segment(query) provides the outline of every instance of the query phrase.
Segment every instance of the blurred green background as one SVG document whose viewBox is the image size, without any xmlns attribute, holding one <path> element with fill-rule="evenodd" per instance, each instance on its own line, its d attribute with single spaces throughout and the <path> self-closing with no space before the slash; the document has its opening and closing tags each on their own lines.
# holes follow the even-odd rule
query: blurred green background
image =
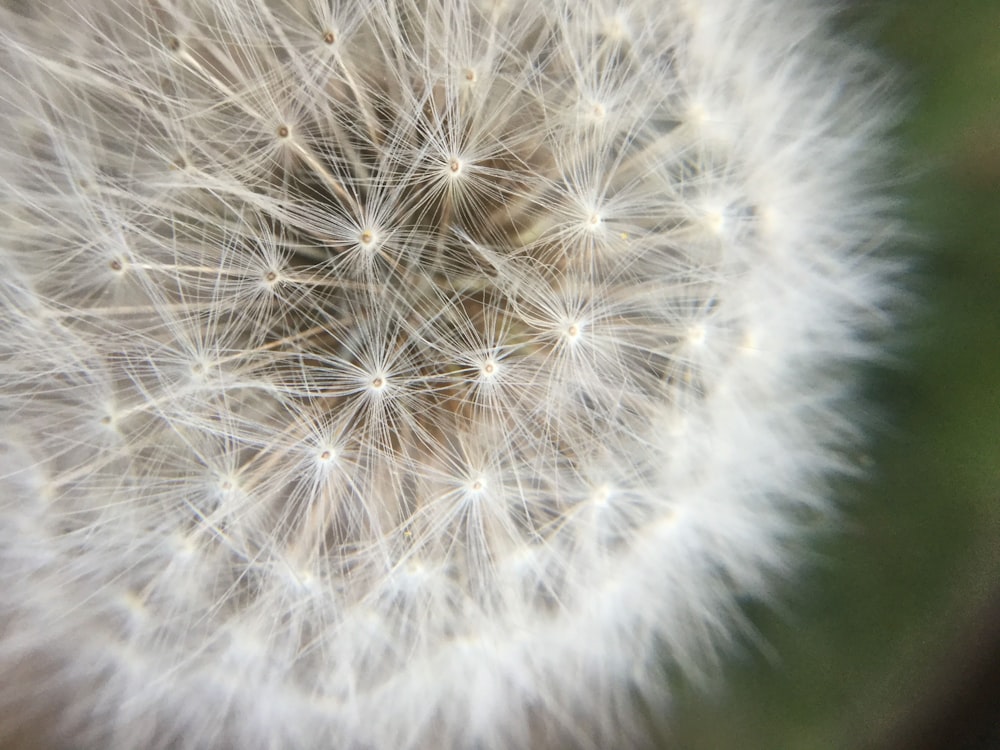
<svg viewBox="0 0 1000 750">
<path fill-rule="evenodd" d="M 850 8 L 860 34 L 873 38 L 902 71 L 911 108 L 900 131 L 908 170 L 909 213 L 917 239 L 910 249 L 921 267 L 916 277 L 923 317 L 914 322 L 911 353 L 897 370 L 872 374 L 871 395 L 888 416 L 886 432 L 872 450 L 873 481 L 846 491 L 845 528 L 819 545 L 817 566 L 785 590 L 780 609 L 750 613 L 763 643 L 745 645 L 708 694 L 691 689 L 680 697 L 676 725 L 663 743 L 672 750 L 984 750 L 1000 746 L 1000 0 L 909 1 L 856 4 Z"/>
</svg>

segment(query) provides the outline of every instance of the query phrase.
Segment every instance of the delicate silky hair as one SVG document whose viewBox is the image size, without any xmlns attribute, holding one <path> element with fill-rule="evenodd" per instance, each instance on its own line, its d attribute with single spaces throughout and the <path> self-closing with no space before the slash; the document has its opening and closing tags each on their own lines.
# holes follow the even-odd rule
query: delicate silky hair
<svg viewBox="0 0 1000 750">
<path fill-rule="evenodd" d="M 639 706 L 666 707 L 675 680 L 705 673 L 739 625 L 739 601 L 767 600 L 791 568 L 796 540 L 831 509 L 829 479 L 857 470 L 856 366 L 877 357 L 898 270 L 883 251 L 894 232 L 892 202 L 881 187 L 892 87 L 871 54 L 830 32 L 830 3 L 793 0 L 4 0 L 0 23 L 0 738 L 78 749 L 640 747 L 648 738 Z"/>
</svg>

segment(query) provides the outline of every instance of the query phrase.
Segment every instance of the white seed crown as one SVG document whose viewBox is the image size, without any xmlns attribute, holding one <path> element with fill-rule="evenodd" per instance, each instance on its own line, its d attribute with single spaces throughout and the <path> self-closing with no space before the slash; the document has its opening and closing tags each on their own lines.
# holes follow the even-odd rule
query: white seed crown
<svg viewBox="0 0 1000 750">
<path fill-rule="evenodd" d="M 824 478 L 850 468 L 843 452 L 857 439 L 846 404 L 851 364 L 874 355 L 871 333 L 884 323 L 890 265 L 879 258 L 888 213 L 871 177 L 886 120 L 882 84 L 867 54 L 828 36 L 820 3 L 771 0 L 106 0 L 27 3 L 0 2 L 0 590 L 0 665 L 32 693 L 0 686 L 0 704 L 36 717 L 55 713 L 51 742 L 77 748 L 373 748 L 579 746 L 637 746 L 643 733 L 628 707 L 632 691 L 663 699 L 656 659 L 697 671 L 727 634 L 741 597 L 766 597 L 808 515 L 825 507 Z"/>
</svg>

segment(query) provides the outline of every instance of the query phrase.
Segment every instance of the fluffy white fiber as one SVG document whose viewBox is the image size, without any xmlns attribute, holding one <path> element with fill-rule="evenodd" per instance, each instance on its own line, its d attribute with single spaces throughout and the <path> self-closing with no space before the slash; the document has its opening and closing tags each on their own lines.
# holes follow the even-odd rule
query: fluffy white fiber
<svg viewBox="0 0 1000 750">
<path fill-rule="evenodd" d="M 830 34 L 828 4 L 803 0 L 3 0 L 0 30 L 0 736 L 34 736 L 37 746 L 104 750 L 623 747 L 643 742 L 634 696 L 660 707 L 670 698 L 662 667 L 697 674 L 731 635 L 740 599 L 767 599 L 808 519 L 827 509 L 825 480 L 852 468 L 844 453 L 860 439 L 848 409 L 854 365 L 875 355 L 871 334 L 884 326 L 893 270 L 879 255 L 888 210 L 875 185 L 886 121 L 884 80 L 867 54 Z"/>
</svg>

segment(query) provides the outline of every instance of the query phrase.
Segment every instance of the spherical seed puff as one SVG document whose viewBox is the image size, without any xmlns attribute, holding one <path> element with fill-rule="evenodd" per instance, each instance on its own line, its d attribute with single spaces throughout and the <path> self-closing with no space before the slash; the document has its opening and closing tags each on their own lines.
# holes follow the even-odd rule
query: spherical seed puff
<svg viewBox="0 0 1000 750">
<path fill-rule="evenodd" d="M 645 737 L 632 700 L 667 701 L 661 661 L 696 673 L 729 636 L 740 599 L 766 597 L 810 515 L 826 508 L 824 480 L 851 469 L 844 452 L 859 440 L 848 409 L 852 364 L 875 356 L 872 334 L 885 325 L 894 269 L 879 257 L 890 205 L 874 186 L 887 119 L 884 80 L 866 53 L 830 37 L 821 4 L 799 0 L 372 0 L 103 0 L 25 4 L 6 0 L 1 16 L 0 281 L 0 580 L 3 733 L 42 732 L 47 746 L 81 748 L 459 748 L 640 746 Z"/>
</svg>

